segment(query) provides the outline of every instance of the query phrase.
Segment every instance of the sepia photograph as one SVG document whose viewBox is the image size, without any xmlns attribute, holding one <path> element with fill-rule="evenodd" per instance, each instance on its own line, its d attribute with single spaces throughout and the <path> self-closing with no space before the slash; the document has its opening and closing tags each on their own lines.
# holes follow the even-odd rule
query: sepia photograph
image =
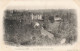
<svg viewBox="0 0 80 51">
<path fill-rule="evenodd" d="M 30 10 L 20 9 L 22 10 L 14 9 L 6 9 L 4 12 L 4 18 L 3 16 L 4 22 L 3 20 L 4 24 L 3 22 L 4 26 L 4 38 L 5 44 L 12 46 L 43 46 L 47 45 L 45 46 L 51 45 L 49 46 L 60 45 L 65 45 L 69 44 L 71 45 L 75 43 L 76 43 L 77 37 L 77 19 L 76 10 L 74 9 L 42 9 L 34 10 Z"/>
<path fill-rule="evenodd" d="M 80 1 L 76 0 L 0 0 L 0 51 L 80 51 L 80 22 Z"/>
</svg>

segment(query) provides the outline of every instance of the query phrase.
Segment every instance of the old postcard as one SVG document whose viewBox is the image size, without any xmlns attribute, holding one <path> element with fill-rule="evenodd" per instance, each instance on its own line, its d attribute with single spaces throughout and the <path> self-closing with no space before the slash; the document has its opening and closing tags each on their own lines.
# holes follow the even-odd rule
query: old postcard
<svg viewBox="0 0 80 51">
<path fill-rule="evenodd" d="M 8 1 L 4 0 L 2 1 L 0 0 L 1 1 L 0 14 L 0 50 L 3 51 L 79 51 L 80 43 L 79 45 L 80 39 L 79 30 L 80 26 L 79 28 L 80 7 L 80 3 L 79 5 L 80 2 L 77 2 L 77 0 L 6 0 Z"/>
</svg>

